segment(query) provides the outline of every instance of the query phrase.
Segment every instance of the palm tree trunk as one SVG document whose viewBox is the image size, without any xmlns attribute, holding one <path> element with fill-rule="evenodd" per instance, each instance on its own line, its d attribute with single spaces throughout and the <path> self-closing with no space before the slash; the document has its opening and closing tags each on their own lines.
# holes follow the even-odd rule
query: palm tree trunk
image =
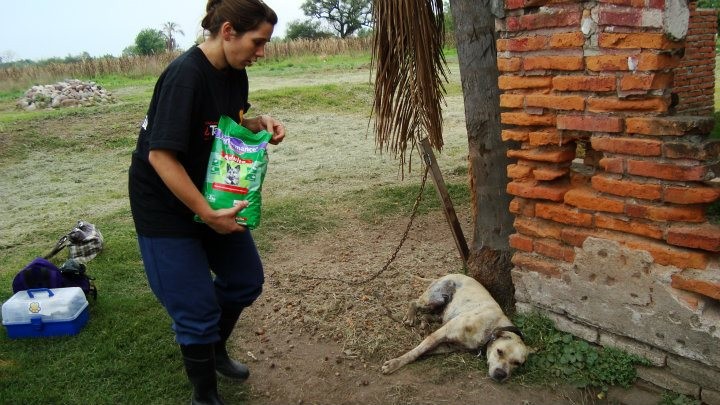
<svg viewBox="0 0 720 405">
<path fill-rule="evenodd" d="M 464 100 L 469 146 L 470 181 L 473 203 L 474 230 L 468 265 L 469 274 L 483 283 L 507 314 L 514 311 L 514 290 L 510 273 L 512 266 L 510 261 L 512 254 L 508 241 L 513 229 L 513 218 L 509 210 L 510 196 L 505 192 L 508 181 L 506 172 L 509 161 L 501 136 L 497 59 L 495 40 L 495 23 L 493 8 L 503 3 L 496 0 L 449 0 L 455 24 L 455 30 Z"/>
</svg>

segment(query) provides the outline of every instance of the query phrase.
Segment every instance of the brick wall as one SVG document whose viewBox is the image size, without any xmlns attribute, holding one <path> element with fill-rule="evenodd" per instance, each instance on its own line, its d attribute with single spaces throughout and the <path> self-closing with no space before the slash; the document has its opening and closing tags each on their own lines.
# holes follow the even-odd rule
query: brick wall
<svg viewBox="0 0 720 405">
<path fill-rule="evenodd" d="M 676 109 L 677 114 L 712 115 L 714 111 L 714 94 L 715 44 L 717 29 L 717 11 L 713 9 L 696 9 L 695 3 L 691 3 L 690 23 L 686 43 L 685 53 L 680 66 L 676 71 L 673 87 L 675 92 L 679 97 Z"/>
<path fill-rule="evenodd" d="M 677 87 L 680 75 L 695 75 L 714 63 L 714 56 L 678 37 L 688 26 L 687 4 L 682 0 L 609 0 L 585 1 L 539 0 L 505 0 L 506 17 L 498 20 L 498 67 L 500 71 L 502 138 L 509 144 L 508 156 L 516 161 L 506 169 L 510 180 L 506 191 L 514 197 L 509 209 L 516 217 L 510 244 L 515 249 L 513 277 L 518 301 L 596 328 L 600 333 L 625 338 L 665 353 L 662 368 L 672 355 L 720 374 L 720 330 L 716 327 L 720 319 L 720 226 L 708 221 L 708 206 L 720 198 L 719 167 L 720 141 L 708 138 L 714 124 L 707 98 L 692 101 L 691 92 Z M 719 393 L 720 387 L 691 382 L 698 398 L 704 388 L 708 399 Z M 694 41 L 706 24 L 701 22 L 690 29 L 688 40 Z M 712 73 L 704 72 L 704 83 L 711 82 Z M 704 12 L 693 12 L 693 18 L 705 18 Z M 680 105 L 673 93 L 682 94 Z"/>
</svg>

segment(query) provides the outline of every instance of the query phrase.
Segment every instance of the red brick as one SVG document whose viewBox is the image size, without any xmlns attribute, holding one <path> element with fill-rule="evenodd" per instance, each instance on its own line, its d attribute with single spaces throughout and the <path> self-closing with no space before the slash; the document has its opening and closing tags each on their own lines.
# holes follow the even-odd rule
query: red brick
<svg viewBox="0 0 720 405">
<path fill-rule="evenodd" d="M 655 221 L 678 222 L 687 222 L 698 223 L 705 222 L 706 219 L 704 210 L 700 207 L 696 206 L 681 206 L 659 205 L 650 205 L 638 203 L 629 203 L 626 207 L 626 214 L 632 217 L 648 219 Z"/>
<path fill-rule="evenodd" d="M 663 197 L 664 201 L 677 204 L 703 204 L 715 202 L 720 198 L 720 188 L 700 187 L 693 187 L 667 186 Z"/>
<path fill-rule="evenodd" d="M 638 27 L 642 26 L 642 11 L 637 9 L 617 9 L 617 10 L 605 8 L 606 9 L 601 9 L 598 15 L 598 25 L 627 26 Z"/>
<path fill-rule="evenodd" d="M 585 98 L 580 96 L 565 96 L 543 95 L 528 95 L 526 99 L 526 106 L 539 107 L 557 110 L 575 110 L 582 111 L 585 107 Z"/>
<path fill-rule="evenodd" d="M 503 141 L 512 141 L 525 142 L 529 140 L 529 131 L 525 130 L 520 130 L 515 129 L 511 130 L 502 130 L 501 136 Z"/>
<path fill-rule="evenodd" d="M 514 228 L 520 233 L 524 235 L 536 238 L 545 238 L 560 239 L 560 236 L 563 229 L 562 225 L 552 222 L 535 218 L 516 218 L 514 222 Z"/>
<path fill-rule="evenodd" d="M 520 216 L 531 217 L 535 216 L 535 201 L 515 197 L 510 203 L 510 212 Z"/>
<path fill-rule="evenodd" d="M 576 26 L 579 28 L 582 16 L 581 12 L 577 11 L 559 10 L 549 10 L 557 12 L 548 12 L 524 15 L 520 17 L 520 29 L 526 31 L 545 28 Z"/>
<path fill-rule="evenodd" d="M 527 57 L 523 59 L 523 68 L 525 71 L 538 70 L 552 70 L 573 71 L 584 70 L 584 58 L 581 56 L 536 56 L 534 57 Z"/>
<path fill-rule="evenodd" d="M 601 0 L 600 3 L 607 3 L 622 6 L 629 6 L 638 8 L 642 8 L 645 7 L 645 0 Z"/>
<path fill-rule="evenodd" d="M 536 272 L 550 277 L 557 278 L 561 278 L 560 264 L 552 260 L 539 255 L 519 252 L 516 252 L 510 261 L 516 266 L 525 271 Z"/>
<path fill-rule="evenodd" d="M 626 119 L 627 133 L 661 136 L 682 136 L 690 134 L 708 134 L 712 131 L 714 124 L 714 119 L 711 117 L 631 117 Z"/>
<path fill-rule="evenodd" d="M 523 235 L 515 233 L 509 236 L 509 244 L 512 248 L 528 252 L 533 252 L 533 239 Z"/>
<path fill-rule="evenodd" d="M 628 239 L 625 244 L 628 248 L 638 250 L 643 250 L 650 253 L 656 263 L 668 266 L 674 266 L 683 269 L 706 269 L 708 262 L 708 258 L 706 254 L 670 246 L 662 242 L 656 242 L 648 240 L 638 240 Z"/>
<path fill-rule="evenodd" d="M 535 146 L 556 145 L 561 145 L 569 142 L 573 140 L 564 139 L 556 128 L 550 128 L 539 131 L 530 131 L 528 140 L 531 145 Z"/>
<path fill-rule="evenodd" d="M 602 168 L 606 171 L 612 173 L 623 174 L 625 171 L 626 160 L 621 158 L 602 158 L 599 163 Z"/>
<path fill-rule="evenodd" d="M 539 184 L 513 181 L 507 185 L 507 193 L 519 197 L 555 201 L 563 201 L 564 195 L 571 186 L 568 184 L 560 183 L 556 184 L 552 183 L 543 183 Z"/>
<path fill-rule="evenodd" d="M 671 287 L 693 292 L 712 298 L 716 300 L 720 300 L 720 281 L 717 276 L 713 277 L 708 275 L 707 272 L 697 272 L 686 271 L 671 276 Z"/>
<path fill-rule="evenodd" d="M 612 117 L 595 115 L 591 116 L 586 115 L 576 116 L 565 115 L 557 117 L 557 128 L 565 130 L 574 130 L 596 132 L 602 132 L 615 133 L 622 132 L 623 128 L 623 120 L 616 117 Z"/>
<path fill-rule="evenodd" d="M 501 114 L 501 123 L 508 125 L 533 126 L 556 126 L 556 115 L 535 115 L 524 113 L 506 112 Z"/>
<path fill-rule="evenodd" d="M 662 54 L 646 53 L 641 54 L 638 59 L 638 64 L 637 69 L 641 71 L 650 71 L 670 69 L 677 68 L 680 64 L 680 58 Z"/>
<path fill-rule="evenodd" d="M 499 52 L 511 51 L 512 52 L 526 52 L 546 49 L 549 43 L 549 38 L 545 36 L 526 36 L 509 39 L 501 39 L 497 40 L 497 47 Z"/>
<path fill-rule="evenodd" d="M 614 91 L 616 88 L 616 78 L 613 76 L 557 76 L 552 79 L 553 90 L 562 91 L 586 91 L 601 92 Z"/>
<path fill-rule="evenodd" d="M 651 140 L 631 138 L 605 137 L 592 137 L 591 142 L 592 148 L 597 151 L 639 156 L 662 156 L 662 150 L 663 142 L 656 140 Z"/>
<path fill-rule="evenodd" d="M 624 75 L 621 80 L 620 88 L 622 91 L 641 90 L 646 91 L 650 90 L 670 88 L 672 86 L 673 80 L 672 74 L 666 73 L 654 73 L 650 74 L 638 74 Z"/>
<path fill-rule="evenodd" d="M 663 189 L 661 185 L 652 183 L 640 183 L 616 177 L 606 174 L 600 174 L 592 177 L 591 183 L 593 188 L 601 192 L 625 197 L 629 197 L 655 201 L 661 201 L 663 194 Z"/>
<path fill-rule="evenodd" d="M 563 204 L 538 203 L 536 206 L 536 217 L 546 219 L 557 222 L 576 226 L 591 227 L 593 218 L 591 214 L 581 212 L 574 208 L 569 207 Z"/>
<path fill-rule="evenodd" d="M 620 55 L 600 55 L 598 56 L 590 56 L 586 57 L 586 66 L 588 70 L 595 71 L 628 71 L 630 70 L 628 61 L 629 57 Z"/>
<path fill-rule="evenodd" d="M 679 47 L 679 43 L 668 40 L 664 34 L 660 33 L 600 33 L 599 38 L 599 47 L 604 48 L 635 49 L 669 49 Z"/>
<path fill-rule="evenodd" d="M 596 236 L 597 230 L 590 228 L 564 227 L 561 232 L 560 240 L 570 245 L 578 247 L 582 247 L 583 243 L 587 238 L 592 236 Z"/>
<path fill-rule="evenodd" d="M 572 161 L 575 156 L 575 148 L 571 145 L 570 147 L 566 146 L 561 147 L 557 146 L 550 146 L 546 147 L 521 150 L 508 150 L 507 155 L 509 158 L 526 159 L 524 160 L 555 163 L 560 163 Z"/>
<path fill-rule="evenodd" d="M 575 255 L 574 248 L 566 245 L 559 241 L 552 239 L 540 239 L 534 241 L 533 247 L 533 251 L 544 256 L 571 263 L 574 261 Z"/>
<path fill-rule="evenodd" d="M 552 78 L 543 76 L 535 77 L 512 76 L 504 75 L 499 77 L 499 88 L 503 90 L 526 89 L 546 88 L 550 88 L 552 82 Z"/>
<path fill-rule="evenodd" d="M 585 43 L 585 37 L 582 32 L 577 32 L 561 33 L 552 35 L 550 39 L 550 47 L 557 49 L 578 48 L 582 47 Z"/>
<path fill-rule="evenodd" d="M 631 219 L 626 219 L 599 213 L 595 215 L 595 225 L 600 228 L 647 237 L 660 240 L 663 240 L 663 229 L 655 224 L 648 222 L 643 222 Z"/>
<path fill-rule="evenodd" d="M 500 107 L 505 108 L 523 108 L 524 104 L 525 96 L 521 94 L 510 94 L 506 93 L 500 95 Z"/>
<path fill-rule="evenodd" d="M 596 98 L 592 97 L 588 99 L 588 111 L 595 112 L 635 111 L 662 112 L 666 112 L 669 106 L 669 100 L 662 97 L 656 97 L 639 100 L 623 100 L 615 98 Z"/>
<path fill-rule="evenodd" d="M 720 252 L 720 226 L 709 224 L 702 224 L 698 225 L 673 225 L 668 229 L 667 238 L 667 242 L 672 245 L 690 248 L 701 249 L 712 252 Z"/>
<path fill-rule="evenodd" d="M 569 205 L 585 210 L 618 213 L 624 213 L 625 209 L 625 204 L 623 200 L 611 197 L 606 197 L 587 187 L 573 188 L 565 194 L 564 202 Z"/>
<path fill-rule="evenodd" d="M 703 181 L 708 173 L 708 167 L 699 165 L 693 166 L 682 166 L 670 163 L 661 163 L 653 161 L 649 161 L 627 160 L 627 170 L 628 174 L 666 180 L 681 181 Z"/>
<path fill-rule="evenodd" d="M 522 61 L 521 58 L 498 58 L 497 61 L 498 70 L 501 72 L 516 72 L 520 70 L 522 65 Z"/>
<path fill-rule="evenodd" d="M 507 177 L 517 180 L 530 179 L 532 176 L 532 172 L 533 168 L 529 166 L 516 164 L 508 165 L 507 172 Z"/>
<path fill-rule="evenodd" d="M 551 168 L 543 167 L 541 168 L 537 168 L 533 170 L 533 176 L 536 180 L 545 181 L 551 181 L 559 179 L 564 177 L 568 175 L 570 171 L 570 168 Z"/>
</svg>

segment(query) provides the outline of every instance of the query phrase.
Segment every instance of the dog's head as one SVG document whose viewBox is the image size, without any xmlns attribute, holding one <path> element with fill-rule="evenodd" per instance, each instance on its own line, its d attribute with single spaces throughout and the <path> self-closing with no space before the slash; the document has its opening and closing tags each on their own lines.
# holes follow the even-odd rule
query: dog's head
<svg viewBox="0 0 720 405">
<path fill-rule="evenodd" d="M 487 345 L 486 352 L 486 357 L 488 365 L 488 373 L 490 377 L 499 382 L 503 382 L 509 378 L 514 369 L 522 365 L 526 360 L 531 351 L 525 344 L 519 331 L 515 328 L 504 328 L 505 330 L 495 330 Z"/>
</svg>

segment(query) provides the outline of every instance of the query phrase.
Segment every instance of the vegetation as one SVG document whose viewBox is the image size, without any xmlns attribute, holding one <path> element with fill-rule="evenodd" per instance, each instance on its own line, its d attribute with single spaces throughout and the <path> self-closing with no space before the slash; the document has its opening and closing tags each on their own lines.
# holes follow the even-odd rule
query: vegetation
<svg viewBox="0 0 720 405">
<path fill-rule="evenodd" d="M 344 1 L 332 0 L 307 0 L 300 6 L 304 14 L 312 19 L 319 20 L 327 23 L 336 34 L 341 38 L 345 38 L 349 37 L 365 28 L 371 27 L 372 21 L 372 0 L 348 0 Z"/>
<path fill-rule="evenodd" d="M 592 388 L 606 391 L 613 386 L 628 388 L 634 383 L 637 377 L 635 365 L 649 365 L 648 361 L 640 357 L 628 354 L 615 348 L 596 346 L 555 329 L 551 320 L 539 314 L 524 314 L 515 316 L 514 322 L 524 333 L 526 342 L 538 351 L 529 357 L 520 375 L 529 383 L 540 384 L 544 383 L 561 384 L 570 384 L 580 388 Z"/>
<path fill-rule="evenodd" d="M 141 31 L 136 37 L 134 45 L 127 48 L 123 51 L 123 55 L 155 55 L 164 51 L 166 46 L 166 42 L 163 31 L 148 28 Z"/>
</svg>

